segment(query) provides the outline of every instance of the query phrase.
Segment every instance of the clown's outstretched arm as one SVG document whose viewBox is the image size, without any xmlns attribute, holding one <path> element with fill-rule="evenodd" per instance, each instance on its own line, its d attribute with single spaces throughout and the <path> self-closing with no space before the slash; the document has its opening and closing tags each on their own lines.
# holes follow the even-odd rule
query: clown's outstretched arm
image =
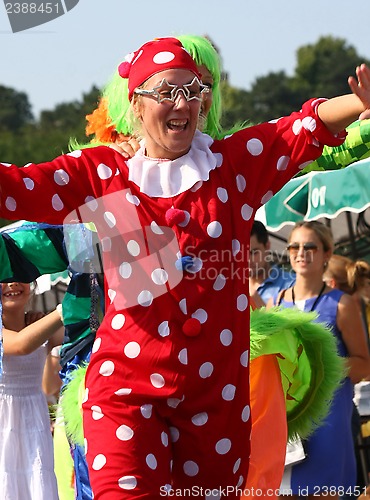
<svg viewBox="0 0 370 500">
<path fill-rule="evenodd" d="M 355 162 L 370 157 L 370 119 L 365 120 L 358 120 L 353 123 L 346 129 L 348 134 L 344 143 L 340 146 L 332 147 L 328 146 L 324 146 L 322 155 L 316 160 L 309 164 L 299 175 L 314 171 L 337 170 L 345 167 Z"/>
</svg>

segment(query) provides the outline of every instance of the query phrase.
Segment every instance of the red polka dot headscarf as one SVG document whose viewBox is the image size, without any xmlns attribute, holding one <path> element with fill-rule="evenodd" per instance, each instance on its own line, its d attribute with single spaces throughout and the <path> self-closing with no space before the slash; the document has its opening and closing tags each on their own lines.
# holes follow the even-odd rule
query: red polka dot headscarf
<svg viewBox="0 0 370 500">
<path fill-rule="evenodd" d="M 201 76 L 194 61 L 190 55 L 176 38 L 166 37 L 168 38 L 160 38 L 147 42 L 136 51 L 128 55 L 118 68 L 119 73 L 122 78 L 128 78 L 129 99 L 131 100 L 135 89 L 150 77 L 159 72 L 169 69 L 185 69 L 191 71 L 201 80 Z"/>
</svg>

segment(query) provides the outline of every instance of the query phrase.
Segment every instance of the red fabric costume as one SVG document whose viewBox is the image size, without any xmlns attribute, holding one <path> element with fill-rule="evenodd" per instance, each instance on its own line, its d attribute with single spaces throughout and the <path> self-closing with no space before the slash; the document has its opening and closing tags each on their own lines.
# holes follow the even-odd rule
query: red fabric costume
<svg viewBox="0 0 370 500">
<path fill-rule="evenodd" d="M 161 498 L 170 484 L 174 490 L 190 488 L 194 496 L 209 489 L 240 495 L 234 488 L 243 486 L 248 468 L 250 423 L 248 362 L 249 356 L 248 256 L 247 245 L 255 211 L 277 191 L 301 168 L 321 154 L 322 144 L 339 145 L 346 136 L 333 137 L 318 119 L 315 111 L 317 101 L 305 103 L 301 111 L 276 121 L 248 128 L 220 141 L 209 140 L 210 148 L 204 155 L 210 166 L 200 181 L 173 196 L 149 196 L 132 180 L 132 159 L 127 162 L 111 148 L 99 147 L 65 155 L 50 162 L 21 168 L 0 165 L 1 216 L 8 219 L 25 218 L 54 224 L 71 221 L 94 222 L 101 238 L 106 284 L 106 314 L 98 332 L 86 378 L 84 422 L 90 477 L 95 499 Z M 182 179 L 182 162 L 193 155 L 191 151 L 174 162 L 159 160 L 160 170 L 168 170 L 168 182 L 173 184 Z M 159 183 L 155 169 L 147 181 L 149 191 Z M 191 258 L 183 274 L 179 267 L 179 257 Z M 142 157 L 143 171 L 159 161 Z"/>
</svg>

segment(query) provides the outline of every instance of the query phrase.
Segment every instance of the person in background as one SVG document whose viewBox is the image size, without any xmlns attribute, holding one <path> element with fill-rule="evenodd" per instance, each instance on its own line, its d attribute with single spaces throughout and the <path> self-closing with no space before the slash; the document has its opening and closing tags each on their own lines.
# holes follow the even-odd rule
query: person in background
<svg viewBox="0 0 370 500">
<path fill-rule="evenodd" d="M 296 274 L 296 282 L 292 287 L 281 292 L 276 300 L 277 305 L 289 308 L 297 308 L 306 312 L 317 312 L 317 320 L 331 327 L 332 333 L 337 338 L 339 354 L 347 359 L 348 376 L 335 394 L 327 419 L 306 441 L 307 456 L 303 462 L 286 468 L 280 490 L 284 496 L 314 496 L 326 498 L 329 492 L 334 499 L 354 489 L 356 482 L 356 466 L 351 427 L 353 388 L 353 384 L 370 374 L 370 357 L 361 320 L 354 299 L 341 291 L 327 286 L 324 280 L 324 274 L 333 251 L 333 240 L 329 227 L 316 221 L 297 223 L 289 236 L 288 249 L 291 265 Z"/>
<path fill-rule="evenodd" d="M 4 351 L 2 371 L 0 382 L 0 489 L 2 498 L 9 500 L 58 500 L 57 484 L 54 472 L 53 447 L 48 408 L 45 395 L 42 390 L 42 377 L 46 357 L 53 347 L 61 343 L 63 335 L 61 316 L 57 310 L 26 326 L 26 311 L 31 295 L 30 285 L 26 283 L 12 283 L 2 284 L 2 298 L 3 346 Z"/>
<path fill-rule="evenodd" d="M 262 307 L 268 302 L 270 298 L 275 296 L 283 289 L 288 288 L 295 282 L 295 275 L 292 271 L 285 269 L 281 266 L 272 264 L 272 260 L 271 245 L 267 229 L 262 222 L 255 220 L 252 227 L 250 241 L 250 272 L 249 285 L 251 297 L 253 298 L 257 307 Z"/>
</svg>

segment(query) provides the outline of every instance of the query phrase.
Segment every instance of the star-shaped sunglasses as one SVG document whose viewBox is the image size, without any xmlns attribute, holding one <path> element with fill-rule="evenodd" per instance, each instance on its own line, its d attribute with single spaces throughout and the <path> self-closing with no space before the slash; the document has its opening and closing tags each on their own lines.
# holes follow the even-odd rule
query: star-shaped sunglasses
<svg viewBox="0 0 370 500">
<path fill-rule="evenodd" d="M 140 88 L 135 89 L 134 93 L 139 95 L 155 98 L 159 104 L 165 101 L 170 101 L 174 103 L 177 99 L 181 91 L 187 101 L 196 100 L 201 101 L 203 95 L 208 93 L 210 89 L 205 84 L 204 86 L 196 76 L 189 84 L 179 85 L 170 84 L 165 78 L 156 86 L 149 90 Z"/>
</svg>

